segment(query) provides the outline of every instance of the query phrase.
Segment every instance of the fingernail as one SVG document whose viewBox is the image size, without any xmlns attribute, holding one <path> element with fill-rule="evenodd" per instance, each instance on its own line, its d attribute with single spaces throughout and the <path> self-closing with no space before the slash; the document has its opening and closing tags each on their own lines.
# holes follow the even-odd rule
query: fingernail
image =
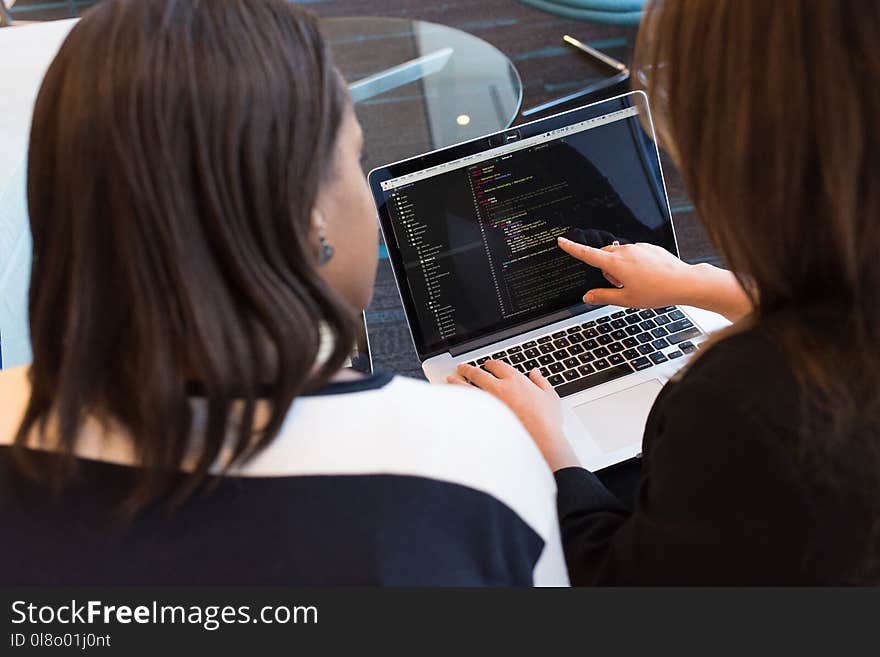
<svg viewBox="0 0 880 657">
<path fill-rule="evenodd" d="M 595 300 L 595 296 L 592 292 L 588 292 L 588 293 L 584 295 L 583 300 L 588 303 L 592 302 Z"/>
<path fill-rule="evenodd" d="M 571 243 L 571 240 L 561 236 L 560 236 L 557 238 L 559 243 Z"/>
</svg>

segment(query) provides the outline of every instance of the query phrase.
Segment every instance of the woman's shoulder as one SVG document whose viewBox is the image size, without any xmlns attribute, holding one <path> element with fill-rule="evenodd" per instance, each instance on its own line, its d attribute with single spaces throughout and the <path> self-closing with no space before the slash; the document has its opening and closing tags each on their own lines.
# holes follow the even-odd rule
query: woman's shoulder
<svg viewBox="0 0 880 657">
<path fill-rule="evenodd" d="M 425 440 L 436 434 L 449 435 L 470 434 L 472 440 L 479 440 L 489 443 L 501 441 L 509 445 L 512 440 L 525 435 L 525 431 L 513 413 L 502 403 L 490 395 L 474 387 L 431 384 L 425 381 L 402 376 L 380 373 L 361 380 L 331 385 L 315 394 L 301 398 L 300 405 L 317 408 L 337 407 L 343 417 L 338 417 L 339 422 L 356 418 L 363 430 L 378 428 L 385 433 L 392 432 L 406 434 L 415 439 Z"/>
<path fill-rule="evenodd" d="M 689 372 L 698 372 L 702 376 L 716 375 L 718 370 L 724 371 L 731 362 L 739 362 L 752 365 L 762 364 L 771 365 L 778 365 L 777 360 L 778 349 L 766 327 L 756 325 L 737 330 L 732 328 L 703 344 L 704 352 L 697 357 L 689 368 Z"/>
<path fill-rule="evenodd" d="M 475 462 L 488 470 L 502 463 L 509 465 L 518 462 L 532 467 L 541 466 L 538 470 L 552 479 L 540 453 L 515 415 L 501 402 L 479 389 L 450 385 L 438 385 L 406 377 L 379 374 L 367 379 L 342 386 L 333 385 L 321 393 L 300 398 L 294 405 L 282 434 L 293 433 L 302 436 L 313 432 L 317 435 L 332 434 L 330 441 L 348 444 L 355 449 L 366 443 L 373 444 L 376 454 L 384 453 L 379 447 L 407 455 L 414 453 L 453 459 L 460 465 Z"/>
<path fill-rule="evenodd" d="M 521 430 L 520 423 L 508 407 L 489 394 L 473 386 L 434 384 L 424 381 L 396 375 L 392 380 L 389 394 L 396 398 L 412 399 L 414 412 L 421 412 L 425 408 L 452 410 L 437 419 L 442 423 L 456 424 L 462 422 L 474 425 L 485 423 L 501 424 L 506 427 L 514 426 Z"/>
<path fill-rule="evenodd" d="M 482 391 L 455 386 L 435 385 L 383 372 L 363 379 L 334 383 L 312 394 L 296 398 L 279 433 L 271 443 L 249 461 L 233 470 L 234 476 L 265 478 L 340 475 L 401 475 L 455 484 L 488 494 L 509 507 L 541 535 L 546 534 L 555 497 L 555 482 L 541 454 L 513 413 L 497 400 Z M 0 372 L 0 397 L 5 411 L 0 415 L 0 445 L 12 443 L 30 394 L 27 367 Z M 85 458 L 123 465 L 129 463 L 129 441 L 121 434 L 108 435 L 91 427 L 82 436 L 76 453 Z"/>
<path fill-rule="evenodd" d="M 752 328 L 719 338 L 702 347 L 692 362 L 664 388 L 654 405 L 646 426 L 645 453 L 654 452 L 662 441 L 666 450 L 674 445 L 693 453 L 696 446 L 708 442 L 717 458 L 725 459 L 732 453 L 750 452 L 756 458 L 770 458 L 770 452 L 776 455 L 772 459 L 782 462 L 791 461 L 793 447 L 801 433 L 802 416 L 801 395 L 796 376 L 783 351 L 764 328 Z"/>
<path fill-rule="evenodd" d="M 480 390 L 448 385 L 436 385 L 399 376 L 383 378 L 380 385 L 369 386 L 363 381 L 355 392 L 345 392 L 353 388 L 333 386 L 327 392 L 300 398 L 295 403 L 277 439 L 247 465 L 242 474 L 253 476 L 272 476 L 322 474 L 366 474 L 381 473 L 426 478 L 471 488 L 489 494 L 512 509 L 543 536 L 550 524 L 549 512 L 554 510 L 555 481 L 539 451 L 515 415 L 500 402 Z"/>
<path fill-rule="evenodd" d="M 772 326 L 756 325 L 715 340 L 702 348 L 695 359 L 661 392 L 648 419 L 645 437 L 645 453 L 654 455 L 660 451 L 686 454 L 688 463 L 693 464 L 701 459 L 730 464 L 744 458 L 742 466 L 754 469 L 754 464 L 761 463 L 794 477 L 798 467 L 797 460 L 804 445 L 806 421 L 803 386 L 783 346 L 778 342 Z"/>
<path fill-rule="evenodd" d="M 746 415 L 760 417 L 770 413 L 776 414 L 794 412 L 798 396 L 797 378 L 783 348 L 774 338 L 772 328 L 761 325 L 751 327 L 710 342 L 680 376 L 674 390 L 681 395 L 699 391 L 721 404 L 737 409 Z"/>
<path fill-rule="evenodd" d="M 686 372 L 691 381 L 702 379 L 719 380 L 727 384 L 742 383 L 754 390 L 760 390 L 772 386 L 782 386 L 789 388 L 799 378 L 785 345 L 791 342 L 792 335 L 809 336 L 809 343 L 820 346 L 825 343 L 829 349 L 847 341 L 847 327 L 841 320 L 840 310 L 831 307 L 816 306 L 779 311 L 767 317 L 739 327 L 735 326 L 720 333 L 715 339 L 705 343 L 705 353 L 700 353 Z"/>
<path fill-rule="evenodd" d="M 721 339 L 706 348 L 681 377 L 664 390 L 649 417 L 645 437 L 645 456 L 656 508 L 658 495 L 697 523 L 712 519 L 714 532 L 747 556 L 752 553 L 756 540 L 765 542 L 760 564 L 770 563 L 770 554 L 777 554 L 779 570 L 770 578 L 781 579 L 787 567 L 803 569 L 792 575 L 814 581 L 818 575 L 842 582 L 842 573 L 849 573 L 856 560 L 831 560 L 828 555 L 850 555 L 863 548 L 868 530 L 863 519 L 876 512 L 876 477 L 864 474 L 875 461 L 861 437 L 846 436 L 829 442 L 804 384 L 780 337 L 786 326 L 774 322 L 752 327 Z"/>
</svg>

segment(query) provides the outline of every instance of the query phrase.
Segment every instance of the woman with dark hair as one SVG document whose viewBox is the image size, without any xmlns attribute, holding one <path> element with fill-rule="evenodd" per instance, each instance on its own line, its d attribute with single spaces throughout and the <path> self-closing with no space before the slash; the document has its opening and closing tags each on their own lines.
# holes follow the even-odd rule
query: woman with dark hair
<svg viewBox="0 0 880 657">
<path fill-rule="evenodd" d="M 772 0 L 656 0 L 647 11 L 636 50 L 636 64 L 646 75 L 660 140 L 675 159 L 701 218 L 735 275 L 706 265 L 688 266 L 661 249 L 638 243 L 599 250 L 562 240 L 559 247 L 622 284 L 622 288 L 588 290 L 585 302 L 647 308 L 686 303 L 723 313 L 734 321 L 659 395 L 645 428 L 641 482 L 633 509 L 626 508 L 580 465 L 561 431 L 558 397 L 536 372 L 531 381 L 499 362 L 484 365 L 496 376 L 463 365 L 453 383 L 472 382 L 504 400 L 519 414 L 556 474 L 563 539 L 572 584 L 851 584 L 880 582 L 880 288 L 880 6 L 876 1 Z"/>
<path fill-rule="evenodd" d="M 29 155 L 28 194 L 34 250 L 29 312 L 34 359 L 31 368 L 0 373 L 0 525 L 3 529 L 0 581 L 10 584 L 409 584 L 504 585 L 567 583 L 555 512 L 555 485 L 541 455 L 513 414 L 493 398 L 380 374 L 364 378 L 342 368 L 354 342 L 355 318 L 370 300 L 378 253 L 375 208 L 360 167 L 361 131 L 314 16 L 283 0 L 106 0 L 89 11 L 71 32 L 47 73 L 35 107 Z"/>
</svg>

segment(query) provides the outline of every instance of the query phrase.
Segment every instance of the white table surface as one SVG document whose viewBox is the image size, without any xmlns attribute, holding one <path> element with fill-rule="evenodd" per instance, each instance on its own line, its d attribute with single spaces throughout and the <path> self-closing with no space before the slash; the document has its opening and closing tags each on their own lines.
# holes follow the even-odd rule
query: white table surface
<svg viewBox="0 0 880 657">
<path fill-rule="evenodd" d="M 31 255 L 31 243 L 27 216 L 26 193 L 26 157 L 31 118 L 34 102 L 45 72 L 62 42 L 77 20 L 66 20 L 0 29 L 0 336 L 4 368 L 29 363 L 31 356 L 27 325 L 27 295 Z"/>
</svg>

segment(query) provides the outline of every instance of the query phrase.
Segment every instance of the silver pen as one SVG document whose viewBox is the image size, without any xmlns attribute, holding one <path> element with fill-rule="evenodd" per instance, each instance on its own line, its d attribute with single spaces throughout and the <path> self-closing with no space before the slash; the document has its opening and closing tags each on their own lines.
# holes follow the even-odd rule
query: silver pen
<svg viewBox="0 0 880 657">
<path fill-rule="evenodd" d="M 561 98 L 555 99 L 522 111 L 521 115 L 525 117 L 546 111 L 575 100 L 621 84 L 629 79 L 630 72 L 625 64 L 586 44 L 568 35 L 564 35 L 563 40 L 570 45 L 607 66 L 613 69 L 617 72 L 614 76 L 589 83 L 584 87 Z"/>
<path fill-rule="evenodd" d="M 569 35 L 564 35 L 563 40 L 570 45 L 580 50 L 586 54 L 600 61 L 610 67 L 620 72 L 628 71 L 625 64 L 594 48 L 580 41 Z"/>
</svg>

